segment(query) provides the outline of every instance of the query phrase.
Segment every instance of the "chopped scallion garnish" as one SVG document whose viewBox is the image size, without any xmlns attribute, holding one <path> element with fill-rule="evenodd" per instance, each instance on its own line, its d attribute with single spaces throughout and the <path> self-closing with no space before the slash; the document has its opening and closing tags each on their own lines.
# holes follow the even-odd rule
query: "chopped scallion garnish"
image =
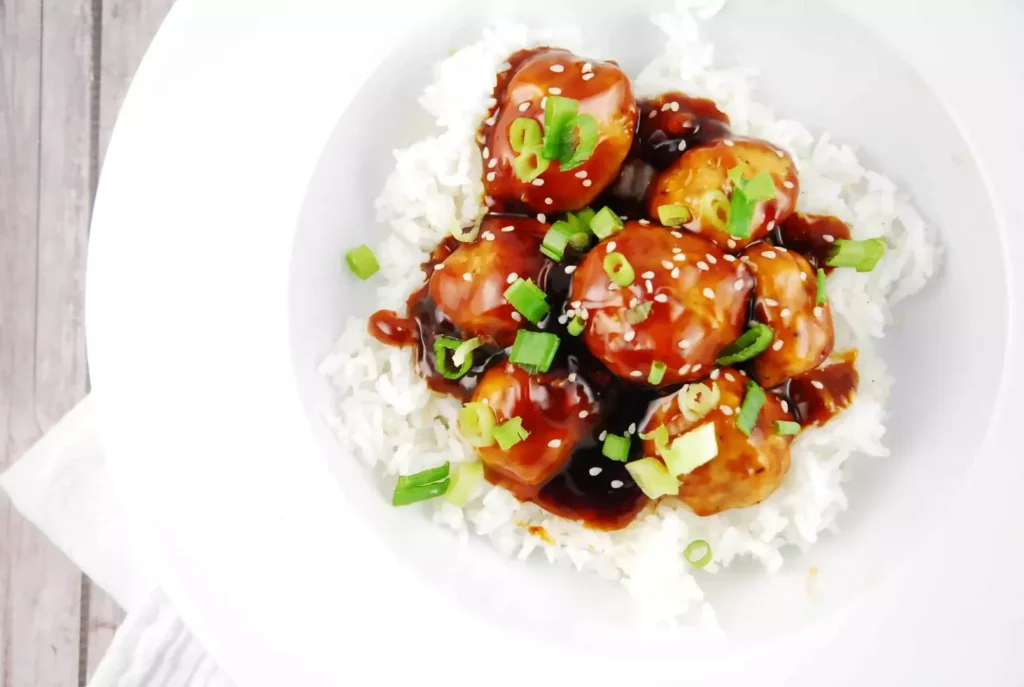
<svg viewBox="0 0 1024 687">
<path fill-rule="evenodd" d="M 772 177 L 768 171 L 762 170 L 752 179 L 743 183 L 743 192 L 747 199 L 754 202 L 771 200 L 775 198 L 777 190 Z"/>
<path fill-rule="evenodd" d="M 645 457 L 627 464 L 626 469 L 633 478 L 637 485 L 645 495 L 652 499 L 656 499 L 665 496 L 676 496 L 680 487 L 678 479 L 670 474 L 663 462 L 653 457 Z"/>
<path fill-rule="evenodd" d="M 503 451 L 507 451 L 525 439 L 529 437 L 529 432 L 523 428 L 521 417 L 513 417 L 513 418 L 495 428 L 493 432 L 494 438 L 497 442 Z"/>
<path fill-rule="evenodd" d="M 537 324 L 550 310 L 546 295 L 543 291 L 530 280 L 519 278 L 503 292 L 505 299 L 520 313 L 533 324 Z"/>
<path fill-rule="evenodd" d="M 453 360 L 449 361 L 449 351 L 454 358 L 454 352 L 463 344 L 461 340 L 450 337 L 442 336 L 435 339 L 433 346 L 437 368 L 444 378 L 453 380 L 458 379 L 468 373 L 472 366 L 472 356 L 467 356 L 460 365 L 456 365 Z"/>
<path fill-rule="evenodd" d="M 625 463 L 628 459 L 631 441 L 628 436 L 623 436 L 611 434 L 607 434 L 602 445 L 602 454 L 612 460 Z"/>
<path fill-rule="evenodd" d="M 725 366 L 731 365 L 751 359 L 767 350 L 774 337 L 774 332 L 771 327 L 761 323 L 756 323 L 737 339 L 723 349 L 716 359 L 717 364 Z"/>
<path fill-rule="evenodd" d="M 622 229 L 624 225 L 620 217 L 612 210 L 608 207 L 604 207 L 594 215 L 590 222 L 590 229 L 599 240 L 603 240 L 616 233 Z"/>
<path fill-rule="evenodd" d="M 746 391 L 741 406 L 740 411 L 736 419 L 736 427 L 747 436 L 750 436 L 756 424 L 761 409 L 766 401 L 766 396 L 764 391 L 755 381 L 750 381 L 747 386 Z"/>
<path fill-rule="evenodd" d="M 468 227 L 459 227 L 452 231 L 452 236 L 457 240 L 464 243 L 469 243 L 476 240 L 480 233 L 481 225 L 478 223 Z"/>
<path fill-rule="evenodd" d="M 799 434 L 802 428 L 799 423 L 791 421 L 774 421 L 774 428 L 777 435 L 794 435 Z"/>
<path fill-rule="evenodd" d="M 445 500 L 459 507 L 464 506 L 471 496 L 476 486 L 483 481 L 484 475 L 483 465 L 479 462 L 457 463 L 444 496 Z"/>
<path fill-rule="evenodd" d="M 679 203 L 665 205 L 659 206 L 657 211 L 660 223 L 665 226 L 672 227 L 677 227 L 682 225 L 689 221 L 692 217 L 690 210 L 685 204 Z"/>
<path fill-rule="evenodd" d="M 446 462 L 438 467 L 428 469 L 408 476 L 400 476 L 397 481 L 396 489 L 401 489 L 411 487 L 421 486 L 439 481 L 449 476 L 450 468 L 450 463 Z"/>
<path fill-rule="evenodd" d="M 550 161 L 545 159 L 541 155 L 541 147 L 538 145 L 531 145 L 524 148 L 515 159 L 513 165 L 513 170 L 517 178 L 522 182 L 527 183 L 531 182 L 545 172 L 550 165 Z"/>
<path fill-rule="evenodd" d="M 458 425 L 463 435 L 469 443 L 475 447 L 485 447 L 494 443 L 493 431 L 495 427 L 495 416 L 493 411 L 487 404 L 474 402 L 464 404 L 460 410 L 458 418 Z"/>
<path fill-rule="evenodd" d="M 463 366 L 468 359 L 472 365 L 472 352 L 484 344 L 484 340 L 480 337 L 475 337 L 466 341 L 462 342 L 454 352 L 452 358 L 452 362 L 457 366 Z"/>
<path fill-rule="evenodd" d="M 578 314 L 567 324 L 567 333 L 571 336 L 577 336 L 581 334 L 585 327 L 585 321 Z"/>
<path fill-rule="evenodd" d="M 670 473 L 677 477 L 688 474 L 699 467 L 709 462 L 718 455 L 718 446 L 714 422 L 709 422 L 674 439 L 671 443 L 661 454 Z"/>
<path fill-rule="evenodd" d="M 544 139 L 541 153 L 544 159 L 551 161 L 555 160 L 568 161 L 573 155 L 575 151 L 574 139 L 575 126 L 580 102 L 574 99 L 556 95 L 549 95 L 545 104 L 544 127 Z"/>
<path fill-rule="evenodd" d="M 542 142 L 542 132 L 540 124 L 532 118 L 519 117 L 512 122 L 509 131 L 509 142 L 510 146 L 514 152 L 519 153 L 529 147 L 534 147 L 539 146 Z"/>
<path fill-rule="evenodd" d="M 751 235 L 753 218 L 757 202 L 748 199 L 742 187 L 738 186 L 733 189 L 731 196 L 729 218 L 726 229 L 729 234 L 738 238 L 747 238 Z"/>
<path fill-rule="evenodd" d="M 629 308 L 626 313 L 626 320 L 632 325 L 636 325 L 646 320 L 648 317 L 653 307 L 653 303 L 648 301 Z"/>
<path fill-rule="evenodd" d="M 863 240 L 850 240 L 840 239 L 836 240 L 829 251 L 826 265 L 833 267 L 853 267 L 859 272 L 868 272 L 874 269 L 878 262 L 883 257 L 885 250 L 885 242 L 878 238 Z"/>
<path fill-rule="evenodd" d="M 625 256 L 620 253 L 613 252 L 606 255 L 603 262 L 603 267 L 605 272 L 611 280 L 621 287 L 627 287 L 633 283 L 635 276 L 635 272 Z"/>
<path fill-rule="evenodd" d="M 709 224 L 719 230 L 725 231 L 730 217 L 730 201 L 720 189 L 710 189 L 701 196 L 699 203 L 700 220 Z"/>
<path fill-rule="evenodd" d="M 669 439 L 669 432 L 667 426 L 661 425 L 647 433 L 640 433 L 641 440 L 654 440 L 656 451 L 659 455 L 668 447 Z"/>
<path fill-rule="evenodd" d="M 406 505 L 425 500 L 444 494 L 449 485 L 450 463 L 446 462 L 441 466 L 422 471 L 412 475 L 399 477 L 393 495 L 392 502 L 394 506 Z"/>
<path fill-rule="evenodd" d="M 712 561 L 712 550 L 709 544 L 704 540 L 694 540 L 688 544 L 684 551 L 684 556 L 689 563 L 697 568 L 704 568 Z"/>
<path fill-rule="evenodd" d="M 573 214 L 579 223 L 578 230 L 593 233 L 591 229 L 591 223 L 597 213 L 589 207 L 587 207 Z"/>
<path fill-rule="evenodd" d="M 718 406 L 721 396 L 720 390 L 716 382 L 710 382 L 710 386 L 702 383 L 688 384 L 679 392 L 681 396 L 678 402 L 685 418 L 692 422 L 702 419 Z"/>
<path fill-rule="evenodd" d="M 571 170 L 582 164 L 591 157 L 600 139 L 599 129 L 597 121 L 591 114 L 582 114 L 577 116 L 574 122 L 574 134 L 576 141 L 575 151 L 568 160 L 562 159 L 561 170 Z"/>
<path fill-rule="evenodd" d="M 667 366 L 664 362 L 656 361 L 652 364 L 648 379 L 648 384 L 657 385 L 661 383 L 667 370 Z"/>
<path fill-rule="evenodd" d="M 828 302 L 826 275 L 822 268 L 817 268 L 817 284 L 816 305 L 823 305 Z"/>
<path fill-rule="evenodd" d="M 379 271 L 380 267 L 378 260 L 372 250 L 364 244 L 352 250 L 347 252 L 345 256 L 346 263 L 351 271 L 361 280 L 366 280 L 374 274 Z"/>
<path fill-rule="evenodd" d="M 561 222 L 556 222 L 545 234 L 540 250 L 546 256 L 559 263 L 563 259 L 565 249 L 569 243 L 570 234 L 562 230 L 556 225 L 562 225 L 567 229 L 571 229 L 568 224 Z"/>
<path fill-rule="evenodd" d="M 510 362 L 517 365 L 531 374 L 547 372 L 554 359 L 560 344 L 560 339 L 556 334 L 520 330 L 517 335 L 509 357 Z"/>
<path fill-rule="evenodd" d="M 748 169 L 746 163 L 741 163 L 729 170 L 728 175 L 733 184 L 730 205 L 729 217 L 726 229 L 728 233 L 739 238 L 748 238 L 752 231 L 752 223 L 757 203 L 773 199 L 777 193 L 773 178 L 769 172 L 763 170 L 749 180 L 742 178 Z"/>
</svg>

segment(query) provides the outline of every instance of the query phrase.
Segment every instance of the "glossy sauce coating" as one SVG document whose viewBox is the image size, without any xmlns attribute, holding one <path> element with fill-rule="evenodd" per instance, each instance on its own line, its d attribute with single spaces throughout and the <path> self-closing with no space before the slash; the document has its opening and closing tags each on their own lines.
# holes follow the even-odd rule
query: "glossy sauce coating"
<svg viewBox="0 0 1024 687">
<path fill-rule="evenodd" d="M 816 367 L 831 353 L 834 342 L 834 330 L 829 302 L 817 306 L 817 282 L 816 273 L 806 259 L 798 253 L 761 242 L 745 250 L 741 259 L 753 273 L 756 281 L 754 307 L 754 319 L 774 329 L 774 338 L 771 346 L 753 360 L 753 373 L 760 384 L 767 388 L 774 387 L 793 377 Z"/>
<path fill-rule="evenodd" d="M 717 379 L 704 382 L 717 384 L 721 396 L 718 407 L 699 420 L 688 420 L 680 409 L 677 396 L 668 397 L 657 405 L 645 426 L 645 432 L 650 432 L 662 424 L 668 428 L 671 440 L 707 423 L 714 423 L 719 453 L 712 460 L 680 478 L 679 498 L 699 516 L 709 516 L 729 509 L 751 506 L 767 498 L 779 487 L 789 468 L 791 436 L 778 435 L 774 429 L 774 421 L 792 421 L 793 417 L 783 407 L 783 399 L 769 393 L 749 438 L 736 427 L 736 416 L 741 406 L 749 378 L 743 373 L 733 368 L 722 368 Z M 657 452 L 654 441 L 644 441 L 644 455 L 656 456 Z"/>
<path fill-rule="evenodd" d="M 822 267 L 828 274 L 834 269 L 825 265 L 830 250 L 837 239 L 851 239 L 851 233 L 848 225 L 837 217 L 818 215 L 808 215 L 800 213 L 793 213 L 778 228 L 779 244 L 802 254 L 816 267 Z"/>
<path fill-rule="evenodd" d="M 648 193 L 647 214 L 652 221 L 658 221 L 658 208 L 664 205 L 682 204 L 688 208 L 692 218 L 681 226 L 713 241 L 724 250 L 735 252 L 762 238 L 793 212 L 798 194 L 798 179 L 795 164 L 788 154 L 764 141 L 749 139 L 722 139 L 688 151 L 656 178 Z M 776 190 L 775 198 L 756 204 L 749 237 L 739 238 L 726 232 L 729 213 L 728 206 L 733 187 L 728 172 L 742 163 L 748 168 L 744 178 L 752 178 L 763 170 L 772 175 Z M 716 192 L 721 200 L 719 207 L 714 207 L 704 197 L 710 192 Z"/>
<path fill-rule="evenodd" d="M 569 307 L 588 313 L 583 337 L 588 349 L 615 374 L 634 383 L 645 384 L 656 360 L 668 365 L 659 387 L 700 379 L 709 373 L 719 352 L 742 333 L 746 319 L 748 299 L 755 283 L 744 264 L 698 236 L 629 221 L 623 230 L 591 249 L 573 275 Z M 636 278 L 630 286 L 618 288 L 604 270 L 604 260 L 611 251 L 623 255 L 632 267 Z M 628 318 L 630 309 L 650 303 L 650 311 L 645 320 L 632 324 Z"/>
<path fill-rule="evenodd" d="M 853 403 L 859 381 L 859 376 L 855 365 L 857 350 L 849 350 L 835 355 L 823 365 L 790 380 L 788 387 L 788 395 L 791 408 L 797 415 L 804 426 L 822 425 Z"/>
<path fill-rule="evenodd" d="M 560 49 L 543 49 L 520 57 L 518 66 L 506 83 L 499 81 L 498 103 L 493 126 L 485 128 L 484 162 L 484 192 L 500 206 L 505 203 L 521 204 L 533 212 L 544 213 L 578 210 L 588 205 L 614 180 L 631 147 L 637 120 L 637 109 L 630 80 L 615 63 L 589 60 Z M 545 110 L 542 104 L 548 95 L 559 95 L 579 101 L 579 113 L 592 115 L 597 120 L 599 135 L 597 146 L 591 157 L 577 167 L 564 171 L 556 160 L 533 182 L 523 182 L 516 176 L 513 165 L 517 154 L 511 149 L 509 131 L 515 119 L 522 117 L 535 119 L 543 131 Z"/>
</svg>

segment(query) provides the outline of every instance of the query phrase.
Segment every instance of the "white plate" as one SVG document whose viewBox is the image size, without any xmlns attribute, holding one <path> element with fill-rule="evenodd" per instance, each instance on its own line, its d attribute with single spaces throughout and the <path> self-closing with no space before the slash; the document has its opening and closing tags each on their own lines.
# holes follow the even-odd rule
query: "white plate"
<svg viewBox="0 0 1024 687">
<path fill-rule="evenodd" d="M 723 60 L 763 64 L 776 108 L 853 137 L 864 131 L 850 112 L 890 115 L 868 100 L 876 83 L 883 103 L 908 109 L 931 88 L 953 118 L 924 117 L 925 133 L 935 132 L 934 149 L 905 127 L 909 150 L 921 153 L 919 169 L 901 148 L 902 136 L 885 139 L 881 171 L 904 178 L 924 212 L 947 205 L 933 195 L 962 173 L 970 211 L 958 218 L 955 203 L 937 223 L 952 251 L 948 267 L 965 288 L 912 302 L 902 310 L 963 323 L 967 333 L 911 320 L 911 331 L 949 332 L 943 341 L 896 334 L 896 380 L 925 378 L 959 341 L 978 344 L 963 353 L 977 382 L 909 388 L 893 403 L 907 461 L 860 483 L 850 535 L 828 540 L 816 559 L 835 592 L 788 615 L 777 608 L 796 598 L 797 575 L 718 590 L 743 639 L 724 644 L 615 627 L 629 613 L 626 601 L 594 580 L 511 564 L 479 551 L 460 569 L 449 554 L 452 544 L 408 513 L 390 510 L 354 461 L 325 460 L 325 432 L 307 417 L 319 399 L 313 367 L 360 292 L 345 286 L 336 268 L 338 247 L 373 230 L 369 209 L 387 169 L 386 150 L 415 138 L 398 109 L 366 106 L 367 98 L 410 105 L 422 84 L 450 29 L 452 47 L 472 38 L 472 15 L 429 24 L 427 3 L 380 3 L 355 11 L 337 3 L 182 0 L 173 11 L 134 83 L 109 150 L 96 208 L 88 277 L 88 333 L 94 385 L 104 413 L 112 466 L 133 500 L 142 539 L 187 622 L 242 685 L 341 684 L 360 674 L 365 682 L 486 674 L 489 682 L 623 680 L 676 684 L 680 675 L 713 677 L 719 685 L 757 677 L 766 684 L 859 684 L 867 677 L 884 684 L 1015 684 L 1012 649 L 1024 638 L 1024 604 L 1013 590 L 1024 563 L 1018 547 L 1024 528 L 1014 502 L 1024 470 L 1013 426 L 1021 410 L 1022 367 L 1011 356 L 1000 370 L 1009 331 L 1019 343 L 1022 320 L 1012 256 L 1021 254 L 1019 89 L 1020 48 L 1011 48 L 1011 28 L 1023 19 L 1016 9 L 978 6 L 932 12 L 923 3 L 867 1 L 843 8 L 865 25 L 847 24 L 829 5 L 789 2 L 722 18 Z M 618 56 L 609 25 L 629 36 L 641 30 L 606 3 L 590 3 L 580 22 L 606 28 L 608 56 Z M 827 93 L 789 87 L 772 58 L 805 76 L 848 75 Z M 740 38 L 762 27 L 787 47 L 770 56 Z M 971 232 L 1001 242 L 987 268 Z M 575 18 L 571 6 L 548 7 L 552 23 Z M 966 171 L 933 161 L 965 156 Z M 1009 393 L 991 411 L 1000 379 Z M 995 221 L 984 199 L 983 178 L 992 197 Z M 847 57 L 865 51 L 861 72 Z M 855 568 L 857 552 L 871 552 L 871 560 Z M 942 466 L 931 471 L 925 446 Z M 904 500 L 892 484 L 910 485 Z"/>
</svg>

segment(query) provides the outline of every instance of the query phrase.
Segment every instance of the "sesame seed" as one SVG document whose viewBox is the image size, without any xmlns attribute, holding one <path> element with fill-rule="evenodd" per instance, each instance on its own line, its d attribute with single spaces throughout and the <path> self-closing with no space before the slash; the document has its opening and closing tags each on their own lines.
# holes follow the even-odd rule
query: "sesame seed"
<svg viewBox="0 0 1024 687">
<path fill-rule="evenodd" d="M 547 97 L 546 96 L 542 98 L 540 102 L 540 106 L 542 109 L 546 108 Z"/>
<path fill-rule="evenodd" d="M 739 292 L 745 288 L 745 281 L 742 279 L 737 279 L 734 283 L 733 287 L 735 291 Z"/>
<path fill-rule="evenodd" d="M 553 203 L 553 199 L 549 197 L 546 197 L 544 200 L 545 204 L 548 205 L 552 205 Z"/>
<path fill-rule="evenodd" d="M 487 181 L 492 181 L 496 178 L 496 173 L 492 171 L 488 173 L 486 177 Z"/>
<path fill-rule="evenodd" d="M 588 187 L 592 186 L 592 182 L 593 183 L 591 179 L 584 179 L 582 183 L 583 187 Z"/>
<path fill-rule="evenodd" d="M 537 221 L 544 223 L 546 222 L 546 215 L 543 213 L 538 213 L 536 217 Z"/>
<path fill-rule="evenodd" d="M 653 288 L 651 280 L 645 280 L 645 287 L 648 294 L 653 293 Z"/>
<path fill-rule="evenodd" d="M 585 179 L 588 175 L 587 171 L 585 170 L 581 170 L 575 174 L 575 177 L 581 179 Z"/>
<path fill-rule="evenodd" d="M 661 110 L 662 112 L 666 112 L 670 110 L 671 104 L 667 102 L 662 105 Z"/>
<path fill-rule="evenodd" d="M 589 311 L 585 309 L 584 309 L 579 313 L 581 317 L 585 322 L 588 319 L 589 315 Z"/>
<path fill-rule="evenodd" d="M 829 234 L 824 234 L 823 237 L 827 242 L 832 243 L 836 240 L 835 239 L 833 235 Z"/>
<path fill-rule="evenodd" d="M 625 484 L 620 480 L 612 480 L 610 484 L 613 489 L 617 489 L 622 487 Z"/>
<path fill-rule="evenodd" d="M 645 272 L 641 274 L 641 277 L 645 279 L 650 279 L 654 278 L 655 274 L 653 271 L 645 271 Z"/>
<path fill-rule="evenodd" d="M 629 306 L 630 308 L 634 307 L 639 303 L 638 298 L 634 297 L 629 301 Z"/>
<path fill-rule="evenodd" d="M 497 166 L 498 162 L 497 158 L 491 158 L 488 163 L 488 168 L 491 169 L 495 168 Z"/>
<path fill-rule="evenodd" d="M 492 232 L 487 232 L 483 234 L 483 238 L 487 241 L 493 241 L 495 240 L 495 236 Z"/>
<path fill-rule="evenodd" d="M 565 273 L 567 274 L 571 274 L 576 270 L 576 266 L 574 265 L 567 265 L 564 269 Z"/>
<path fill-rule="evenodd" d="M 553 95 L 561 95 L 562 91 L 560 88 L 556 87 L 551 87 L 548 92 Z"/>
<path fill-rule="evenodd" d="M 598 467 L 593 467 L 589 469 L 589 474 L 592 476 L 597 476 L 602 472 L 602 468 Z"/>
<path fill-rule="evenodd" d="M 686 148 L 686 142 L 685 140 L 681 140 L 677 145 L 677 151 L 683 152 Z"/>
<path fill-rule="evenodd" d="M 519 312 L 515 311 L 514 310 L 511 314 L 511 318 L 515 321 L 517 322 L 521 322 L 522 318 Z"/>
<path fill-rule="evenodd" d="M 553 448 L 557 448 L 561 446 L 561 440 L 559 439 L 553 439 L 548 443 L 548 447 Z"/>
<path fill-rule="evenodd" d="M 773 259 L 776 257 L 776 253 L 774 251 L 770 250 L 765 250 L 761 252 L 762 256 L 769 259 Z"/>
<path fill-rule="evenodd" d="M 567 315 L 563 314 L 564 315 L 560 315 L 557 319 L 558 323 L 563 325 L 567 323 L 568 319 Z"/>
<path fill-rule="evenodd" d="M 578 309 L 582 307 L 582 302 L 578 300 L 571 302 L 572 307 Z"/>
<path fill-rule="evenodd" d="M 482 151 L 482 157 L 485 159 L 489 158 L 489 148 L 485 146 Z"/>
<path fill-rule="evenodd" d="M 492 126 L 495 124 L 496 120 L 495 116 L 491 116 L 485 120 L 485 124 L 488 126 Z"/>
<path fill-rule="evenodd" d="M 736 248 L 737 244 L 736 243 L 733 239 L 729 239 L 728 238 L 727 243 L 728 248 L 732 249 Z"/>
<path fill-rule="evenodd" d="M 658 294 L 653 297 L 656 302 L 665 303 L 668 301 L 668 296 L 665 294 Z"/>
<path fill-rule="evenodd" d="M 734 145 L 733 141 L 727 139 L 722 142 L 728 147 L 732 147 Z"/>
<path fill-rule="evenodd" d="M 511 232 L 515 230 L 515 228 L 513 225 L 509 225 L 502 228 L 501 231 L 505 233 Z"/>
<path fill-rule="evenodd" d="M 709 265 L 706 262 L 702 261 L 698 261 L 697 263 L 697 267 L 702 270 L 705 271 L 709 271 L 710 269 Z"/>
<path fill-rule="evenodd" d="M 613 282 L 614 283 L 609 284 L 608 289 L 611 291 L 616 291 L 620 290 L 620 288 L 618 284 Z"/>
<path fill-rule="evenodd" d="M 780 304 L 775 300 L 770 298 L 764 298 L 763 301 L 764 304 L 770 307 L 776 307 Z"/>
<path fill-rule="evenodd" d="M 681 239 L 683 236 L 681 232 L 674 230 L 670 232 L 673 237 Z"/>
<path fill-rule="evenodd" d="M 472 275 L 468 272 L 463 274 L 463 280 L 467 282 L 471 282 L 472 280 Z"/>
<path fill-rule="evenodd" d="M 724 376 L 727 381 L 733 382 L 735 381 L 735 377 L 732 373 L 726 372 Z"/>
<path fill-rule="evenodd" d="M 440 263 L 434 266 L 435 271 L 436 270 L 439 270 L 443 268 L 445 265 L 444 263 Z"/>
<path fill-rule="evenodd" d="M 575 310 L 571 308 L 569 308 L 565 313 L 567 317 L 573 317 L 575 314 Z"/>
<path fill-rule="evenodd" d="M 776 250 L 782 253 L 786 253 L 789 251 L 785 248 L 780 246 L 776 246 L 775 250 Z"/>
<path fill-rule="evenodd" d="M 789 408 L 788 403 L 786 400 L 782 400 L 781 403 L 781 407 L 784 412 L 788 412 Z"/>
<path fill-rule="evenodd" d="M 783 186 L 788 189 L 793 189 L 794 185 L 791 181 L 787 180 L 783 182 Z"/>
<path fill-rule="evenodd" d="M 637 222 L 641 225 L 645 226 L 649 226 L 650 225 L 650 221 L 645 219 L 641 219 Z"/>
<path fill-rule="evenodd" d="M 776 150 L 778 151 L 775 151 L 777 156 L 781 159 L 784 158 L 784 154 L 782 151 Z"/>
<path fill-rule="evenodd" d="M 719 409 L 723 414 L 727 416 L 732 416 L 733 412 L 732 408 L 726 405 L 722 405 Z"/>
<path fill-rule="evenodd" d="M 710 254 L 706 254 L 707 261 L 711 264 L 716 264 L 717 260 L 714 256 Z"/>
<path fill-rule="evenodd" d="M 531 103 L 527 101 L 520 104 L 519 108 L 518 108 L 520 112 L 524 112 L 528 110 L 531 106 Z"/>
<path fill-rule="evenodd" d="M 515 272 L 513 272 L 508 275 L 506 281 L 509 285 L 510 284 L 514 283 L 518 278 L 518 274 Z"/>
<path fill-rule="evenodd" d="M 613 252 L 616 246 L 617 245 L 615 241 L 612 241 L 607 244 L 607 252 L 609 253 Z"/>
<path fill-rule="evenodd" d="M 783 308 L 780 313 L 781 318 L 787 318 L 791 315 L 791 311 L 787 308 Z"/>
<path fill-rule="evenodd" d="M 650 119 L 654 119 L 657 115 L 657 110 L 651 110 L 649 113 L 648 118 Z"/>
<path fill-rule="evenodd" d="M 816 318 L 820 318 L 823 312 L 822 308 L 820 307 L 815 307 L 813 311 L 813 313 Z"/>
<path fill-rule="evenodd" d="M 633 377 L 640 377 L 642 376 L 642 372 L 638 370 L 635 370 L 630 372 L 630 376 Z"/>
<path fill-rule="evenodd" d="M 627 332 L 626 332 L 624 337 L 625 341 L 630 342 L 634 340 L 636 335 L 635 331 L 631 330 Z"/>
<path fill-rule="evenodd" d="M 699 371 L 702 367 L 702 364 L 697 364 L 693 366 L 691 371 L 695 373 Z"/>
<path fill-rule="evenodd" d="M 680 248 L 676 247 L 673 247 L 672 249 L 672 253 L 674 254 L 678 254 L 682 252 Z"/>
<path fill-rule="evenodd" d="M 807 274 L 802 272 L 801 273 L 800 278 L 801 276 L 801 281 L 806 282 L 807 280 Z"/>
<path fill-rule="evenodd" d="M 690 365 L 686 364 L 688 365 L 683 365 L 678 371 L 678 375 L 684 376 L 688 374 L 690 370 Z"/>
<path fill-rule="evenodd" d="M 588 72 L 582 76 L 583 81 L 587 81 L 591 79 L 595 76 L 592 72 Z"/>
<path fill-rule="evenodd" d="M 681 339 L 677 344 L 679 348 L 684 350 L 690 348 L 691 344 L 690 340 L 685 339 Z"/>
<path fill-rule="evenodd" d="M 670 270 L 675 266 L 670 261 L 664 260 L 661 264 L 665 269 Z"/>
<path fill-rule="evenodd" d="M 775 351 L 780 351 L 783 346 L 783 342 L 781 339 L 777 340 L 773 343 L 772 348 Z"/>
<path fill-rule="evenodd" d="M 670 276 L 673 278 L 678 278 L 680 275 L 680 271 L 678 267 L 676 267 L 670 272 Z"/>
<path fill-rule="evenodd" d="M 631 435 L 636 433 L 636 424 L 632 422 L 629 426 L 628 431 Z"/>
<path fill-rule="evenodd" d="M 673 260 L 677 262 L 682 262 L 686 261 L 686 256 L 682 253 L 678 253 L 673 256 Z"/>
<path fill-rule="evenodd" d="M 568 375 L 568 380 L 571 382 L 575 382 L 577 378 L 577 373 L 573 372 Z"/>
<path fill-rule="evenodd" d="M 710 379 L 715 380 L 717 380 L 720 375 L 720 369 L 716 368 L 710 374 Z"/>
<path fill-rule="evenodd" d="M 565 68 L 564 65 L 559 64 L 555 64 L 550 66 L 550 69 L 552 72 L 559 73 L 563 72 Z"/>
<path fill-rule="evenodd" d="M 584 419 L 589 416 L 589 412 L 586 410 L 583 410 L 579 411 L 578 415 L 580 419 Z"/>
<path fill-rule="evenodd" d="M 599 435 L 599 437 L 598 437 L 600 441 L 604 441 L 607 435 L 607 431 L 602 431 Z"/>
<path fill-rule="evenodd" d="M 776 221 L 772 220 L 767 223 L 766 228 L 769 232 L 773 230 L 775 226 L 775 222 Z"/>
<path fill-rule="evenodd" d="M 811 383 L 813 387 L 817 389 L 822 390 L 824 389 L 824 385 L 819 381 L 814 379 Z"/>
<path fill-rule="evenodd" d="M 736 259 L 736 257 L 730 254 L 727 254 L 723 256 L 724 260 L 728 262 L 734 262 Z"/>
<path fill-rule="evenodd" d="M 531 182 L 533 186 L 541 186 L 545 183 L 543 178 L 538 177 Z"/>
<path fill-rule="evenodd" d="M 589 62 L 585 62 L 581 70 L 583 74 L 584 73 L 592 72 L 593 68 L 591 63 L 588 61 Z"/>
</svg>

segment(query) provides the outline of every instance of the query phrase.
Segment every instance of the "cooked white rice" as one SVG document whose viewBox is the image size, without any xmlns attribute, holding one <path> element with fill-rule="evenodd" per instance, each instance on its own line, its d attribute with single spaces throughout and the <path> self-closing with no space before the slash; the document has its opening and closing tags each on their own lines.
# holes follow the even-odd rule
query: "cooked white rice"
<svg viewBox="0 0 1024 687">
<path fill-rule="evenodd" d="M 829 279 L 838 350 L 857 348 L 861 384 L 852 406 L 825 426 L 804 432 L 792 445 L 792 465 L 781 487 L 760 505 L 699 518 L 676 500 L 667 498 L 620 532 L 597 532 L 517 501 L 507 490 L 484 483 L 462 510 L 439 499 L 420 505 L 436 522 L 456 529 L 465 540 L 471 533 L 489 539 L 499 550 L 522 560 L 539 551 L 547 560 L 618 580 L 657 618 L 675 620 L 696 609 L 713 618 L 697 579 L 720 570 L 741 555 L 753 556 L 772 572 L 781 566 L 784 546 L 811 547 L 825 529 L 835 529 L 836 518 L 847 504 L 842 484 L 849 476 L 848 458 L 856 454 L 884 457 L 885 405 L 891 380 L 875 349 L 895 302 L 920 289 L 933 271 L 937 252 L 920 216 L 886 177 L 861 167 L 851 146 L 833 144 L 827 132 L 816 138 L 797 121 L 777 118 L 770 109 L 752 100 L 749 71 L 712 68 L 711 47 L 700 41 L 697 18 L 711 16 L 722 3 L 693 0 L 652 20 L 667 36 L 666 50 L 633 80 L 639 97 L 674 90 L 712 98 L 730 116 L 735 133 L 763 138 L 787 150 L 796 161 L 801 179 L 798 211 L 836 215 L 850 224 L 854 238 L 886 236 L 891 247 L 876 269 L 864 275 L 853 270 L 837 270 Z M 521 25 L 502 23 L 484 32 L 482 39 L 443 60 L 419 102 L 436 120 L 440 133 L 395 153 L 396 166 L 377 202 L 379 220 L 392 229 L 379 248 L 378 307 L 402 310 L 407 295 L 423 282 L 420 266 L 433 246 L 452 228 L 470 223 L 482 212 L 481 162 L 473 137 L 488 108 L 497 72 L 510 52 L 543 43 L 579 49 L 578 35 L 534 32 Z M 475 460 L 475 453 L 455 430 L 459 401 L 431 392 L 415 370 L 410 351 L 387 347 L 369 337 L 365 320 L 353 319 L 322 369 L 337 390 L 337 403 L 329 419 L 343 447 L 389 480 L 442 463 Z M 683 549 L 695 538 L 710 542 L 714 561 L 703 571 L 696 571 L 683 559 Z M 529 525 L 543 526 L 553 545 L 526 531 Z"/>
</svg>

